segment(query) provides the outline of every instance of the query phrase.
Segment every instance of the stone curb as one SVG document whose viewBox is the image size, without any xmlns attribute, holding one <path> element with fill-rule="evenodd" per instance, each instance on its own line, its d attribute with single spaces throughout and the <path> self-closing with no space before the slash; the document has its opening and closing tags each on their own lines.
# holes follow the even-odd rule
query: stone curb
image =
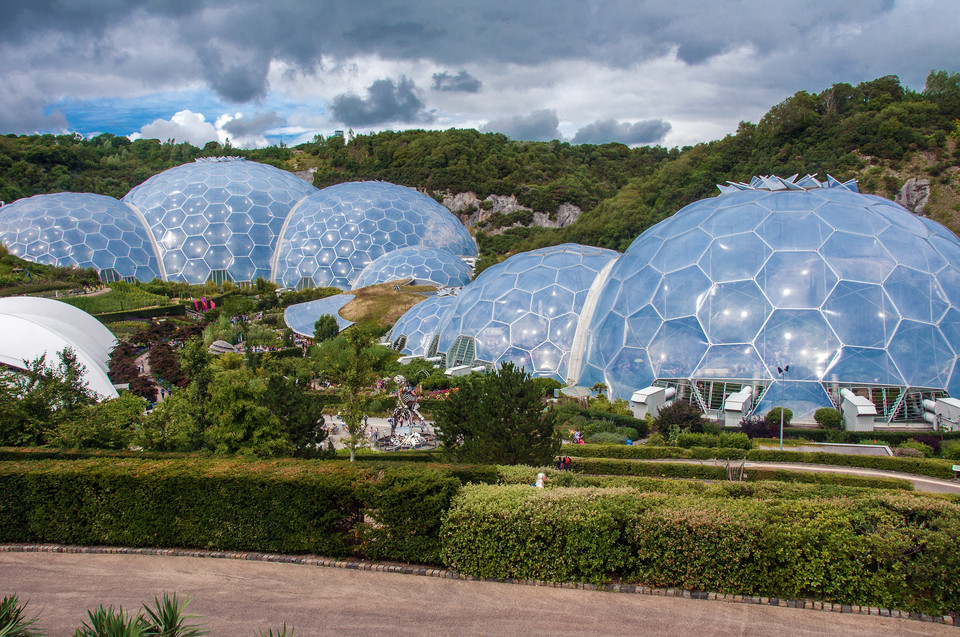
<svg viewBox="0 0 960 637">
<path fill-rule="evenodd" d="M 299 564 L 311 566 L 394 573 L 441 578 L 575 589 L 717 601 L 745 604 L 762 605 L 840 613 L 879 616 L 950 625 L 960 625 L 960 613 L 937 616 L 886 608 L 816 601 L 808 599 L 797 600 L 717 593 L 675 588 L 654 588 L 641 585 L 619 584 L 595 585 L 587 583 L 551 582 L 537 580 L 502 578 L 482 578 L 446 569 L 397 564 L 390 564 L 359 560 L 339 560 L 310 555 L 299 556 L 254 552 L 209 551 L 203 550 L 61 545 L 46 544 L 0 544 L 0 553 L 55 553 L 149 555 L 246 560 L 256 561 Z"/>
</svg>

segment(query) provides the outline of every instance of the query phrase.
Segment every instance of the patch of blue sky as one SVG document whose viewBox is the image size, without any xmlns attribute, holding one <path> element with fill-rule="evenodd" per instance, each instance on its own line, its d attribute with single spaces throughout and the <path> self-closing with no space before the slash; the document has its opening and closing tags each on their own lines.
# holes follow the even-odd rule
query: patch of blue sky
<svg viewBox="0 0 960 637">
<path fill-rule="evenodd" d="M 170 119 L 177 111 L 188 110 L 197 113 L 203 113 L 208 121 L 214 121 L 219 114 L 230 111 L 211 90 L 203 88 L 187 91 L 158 92 L 135 97 L 104 97 L 87 100 L 63 99 L 48 105 L 44 111 L 48 115 L 59 110 L 67 120 L 69 129 L 87 135 L 107 132 L 117 135 L 127 135 L 139 131 L 141 127 L 158 119 Z"/>
<path fill-rule="evenodd" d="M 65 98 L 49 104 L 44 110 L 46 116 L 59 111 L 67 121 L 67 129 L 88 136 L 107 132 L 117 135 L 130 135 L 158 119 L 169 120 L 179 111 L 188 110 L 194 113 L 202 113 L 206 121 L 212 124 L 223 114 L 234 116 L 239 113 L 250 119 L 263 112 L 274 112 L 286 123 L 266 132 L 265 137 L 269 143 L 292 145 L 310 141 L 318 131 L 328 135 L 334 131 L 323 131 L 297 123 L 303 121 L 314 122 L 326 120 L 327 110 L 325 101 L 308 105 L 290 98 L 279 92 L 271 92 L 263 101 L 244 104 L 224 102 L 211 89 L 197 88 L 192 90 L 159 92 L 133 97 L 106 97 L 84 100 Z"/>
</svg>

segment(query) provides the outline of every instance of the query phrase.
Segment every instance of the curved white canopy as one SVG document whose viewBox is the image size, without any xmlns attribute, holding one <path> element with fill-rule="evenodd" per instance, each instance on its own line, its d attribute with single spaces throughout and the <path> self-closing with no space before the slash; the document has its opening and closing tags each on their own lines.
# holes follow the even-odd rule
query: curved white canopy
<svg viewBox="0 0 960 637">
<path fill-rule="evenodd" d="M 85 378 L 90 388 L 102 398 L 112 398 L 118 395 L 107 374 L 107 365 L 112 347 L 116 344 L 116 340 L 106 327 L 90 315 L 68 304 L 53 300 L 33 297 L 13 297 L 0 300 L 0 362 L 22 370 L 29 361 L 46 354 L 46 364 L 57 364 L 58 358 L 57 353 L 68 347 L 75 351 L 79 362 L 86 368 Z"/>
</svg>

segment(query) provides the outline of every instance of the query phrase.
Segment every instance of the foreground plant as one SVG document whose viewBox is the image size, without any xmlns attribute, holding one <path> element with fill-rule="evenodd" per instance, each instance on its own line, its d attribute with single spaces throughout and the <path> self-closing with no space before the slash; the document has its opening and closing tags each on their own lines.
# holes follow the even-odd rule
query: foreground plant
<svg viewBox="0 0 960 637">
<path fill-rule="evenodd" d="M 17 594 L 12 594 L 4 597 L 0 602 L 0 637 L 41 637 L 43 633 L 29 627 L 36 623 L 37 618 L 26 619 L 25 612 L 27 603 L 20 603 Z"/>
<path fill-rule="evenodd" d="M 162 601 L 155 596 L 153 609 L 144 604 L 144 609 L 150 624 L 145 634 L 149 637 L 196 637 L 207 634 L 209 632 L 195 624 L 187 624 L 189 620 L 199 619 L 198 616 L 185 614 L 186 608 L 190 601 L 189 595 L 178 603 L 176 592 L 171 596 L 164 592 Z"/>
<path fill-rule="evenodd" d="M 112 606 L 105 608 L 102 604 L 98 609 L 88 611 L 89 624 L 85 621 L 82 626 L 75 631 L 74 637 L 145 637 L 149 634 L 147 625 L 141 614 L 131 615 L 126 614 L 121 607 L 115 610 Z"/>
</svg>

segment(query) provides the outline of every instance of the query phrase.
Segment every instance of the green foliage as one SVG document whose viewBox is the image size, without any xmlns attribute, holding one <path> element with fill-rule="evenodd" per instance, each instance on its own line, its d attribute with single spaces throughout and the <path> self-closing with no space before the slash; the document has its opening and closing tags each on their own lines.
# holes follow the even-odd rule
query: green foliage
<svg viewBox="0 0 960 637">
<path fill-rule="evenodd" d="M 906 441 L 900 444 L 897 448 L 904 449 L 912 449 L 921 453 L 923 457 L 930 458 L 934 457 L 933 450 L 930 446 L 923 443 L 912 440 L 910 441 Z"/>
<path fill-rule="evenodd" d="M 703 414 L 698 408 L 684 401 L 678 400 L 667 406 L 662 408 L 654 420 L 654 427 L 657 432 L 666 433 L 672 428 L 688 431 L 694 433 L 699 433 L 703 431 L 703 425 L 705 421 Z"/>
<path fill-rule="evenodd" d="M 315 343 L 319 344 L 336 337 L 339 333 L 339 327 L 336 319 L 333 315 L 327 314 L 323 314 L 315 321 L 313 338 Z"/>
<path fill-rule="evenodd" d="M 718 440 L 718 448 L 734 448 L 746 450 L 752 449 L 752 444 L 748 436 L 742 433 L 720 433 Z"/>
<path fill-rule="evenodd" d="M 781 408 L 783 418 L 782 422 L 784 427 L 788 426 L 792 420 L 793 412 L 788 408 L 775 407 L 766 413 L 765 418 L 768 423 L 772 425 L 774 424 L 778 426 L 781 422 Z"/>
<path fill-rule="evenodd" d="M 94 448 L 99 449 L 125 449 L 129 444 L 134 434 L 142 425 L 146 403 L 144 399 L 129 392 L 125 392 L 117 398 L 86 406 L 76 417 L 59 423 L 50 438 L 50 445 L 72 449 Z"/>
<path fill-rule="evenodd" d="M 279 415 L 271 410 L 267 402 L 268 387 L 262 378 L 255 376 L 249 369 L 223 370 L 215 376 L 209 387 L 210 396 L 209 409 L 212 415 L 212 424 L 202 432 L 205 444 L 215 452 L 248 454 L 266 457 L 292 455 L 294 450 Z"/>
<path fill-rule="evenodd" d="M 824 407 L 816 410 L 814 414 L 814 420 L 821 426 L 827 429 L 840 429 L 842 426 L 842 415 L 840 411 L 834 408 Z M 785 413 L 785 427 L 787 423 Z M 779 418 L 776 420 L 779 422 Z"/>
<path fill-rule="evenodd" d="M 146 622 L 141 614 L 126 614 L 121 607 L 115 610 L 112 606 L 106 608 L 102 605 L 96 609 L 88 611 L 89 623 L 83 622 L 82 626 L 75 631 L 74 637 L 146 637 L 148 633 Z"/>
<path fill-rule="evenodd" d="M 108 284 L 108 292 L 93 295 L 67 296 L 59 299 L 91 314 L 97 314 L 117 312 L 124 312 L 156 306 L 166 306 L 170 304 L 170 300 L 167 296 L 156 295 L 148 292 L 139 285 L 119 281 Z"/>
<path fill-rule="evenodd" d="M 903 458 L 883 456 L 865 456 L 816 452 L 803 452 L 771 450 L 751 450 L 747 456 L 749 460 L 773 462 L 801 462 L 806 463 L 869 468 L 887 470 L 946 479 L 953 478 L 952 463 L 946 460 L 919 458 Z"/>
<path fill-rule="evenodd" d="M 952 440 L 944 443 L 941 447 L 941 452 L 944 458 L 954 461 L 960 460 L 960 440 Z"/>
<path fill-rule="evenodd" d="M 27 603 L 20 603 L 17 594 L 8 594 L 0 602 L 0 637 L 40 637 L 42 633 L 30 627 L 37 623 L 37 618 L 28 619 L 25 612 Z"/>
<path fill-rule="evenodd" d="M 550 463 L 560 448 L 560 439 L 554 432 L 553 425 L 542 413 L 540 390 L 524 370 L 506 362 L 495 372 L 488 374 L 472 374 L 437 408 L 436 419 L 438 438 L 447 454 L 461 462 L 507 464 L 528 464 L 536 466 Z"/>
<path fill-rule="evenodd" d="M 592 434 L 587 437 L 587 442 L 593 444 L 624 444 L 627 439 L 627 434 L 616 432 L 598 432 Z"/>
<path fill-rule="evenodd" d="M 883 494 L 825 500 L 758 501 L 751 499 L 710 499 L 691 494 L 667 495 L 646 493 L 633 489 L 552 489 L 544 492 L 519 486 L 498 488 L 480 485 L 463 487 L 444 525 L 446 564 L 460 572 L 486 577 L 606 583 L 613 579 L 649 585 L 793 599 L 809 597 L 831 601 L 944 613 L 960 604 L 960 591 L 928 580 L 932 575 L 954 582 L 960 577 L 960 563 L 945 544 L 960 517 L 960 505 L 909 494 Z M 935 532 L 926 526 L 935 520 Z"/>
<path fill-rule="evenodd" d="M 718 443 L 718 437 L 709 434 L 687 433 L 680 433 L 677 438 L 676 445 L 682 448 L 705 447 L 716 447 Z"/>
</svg>

